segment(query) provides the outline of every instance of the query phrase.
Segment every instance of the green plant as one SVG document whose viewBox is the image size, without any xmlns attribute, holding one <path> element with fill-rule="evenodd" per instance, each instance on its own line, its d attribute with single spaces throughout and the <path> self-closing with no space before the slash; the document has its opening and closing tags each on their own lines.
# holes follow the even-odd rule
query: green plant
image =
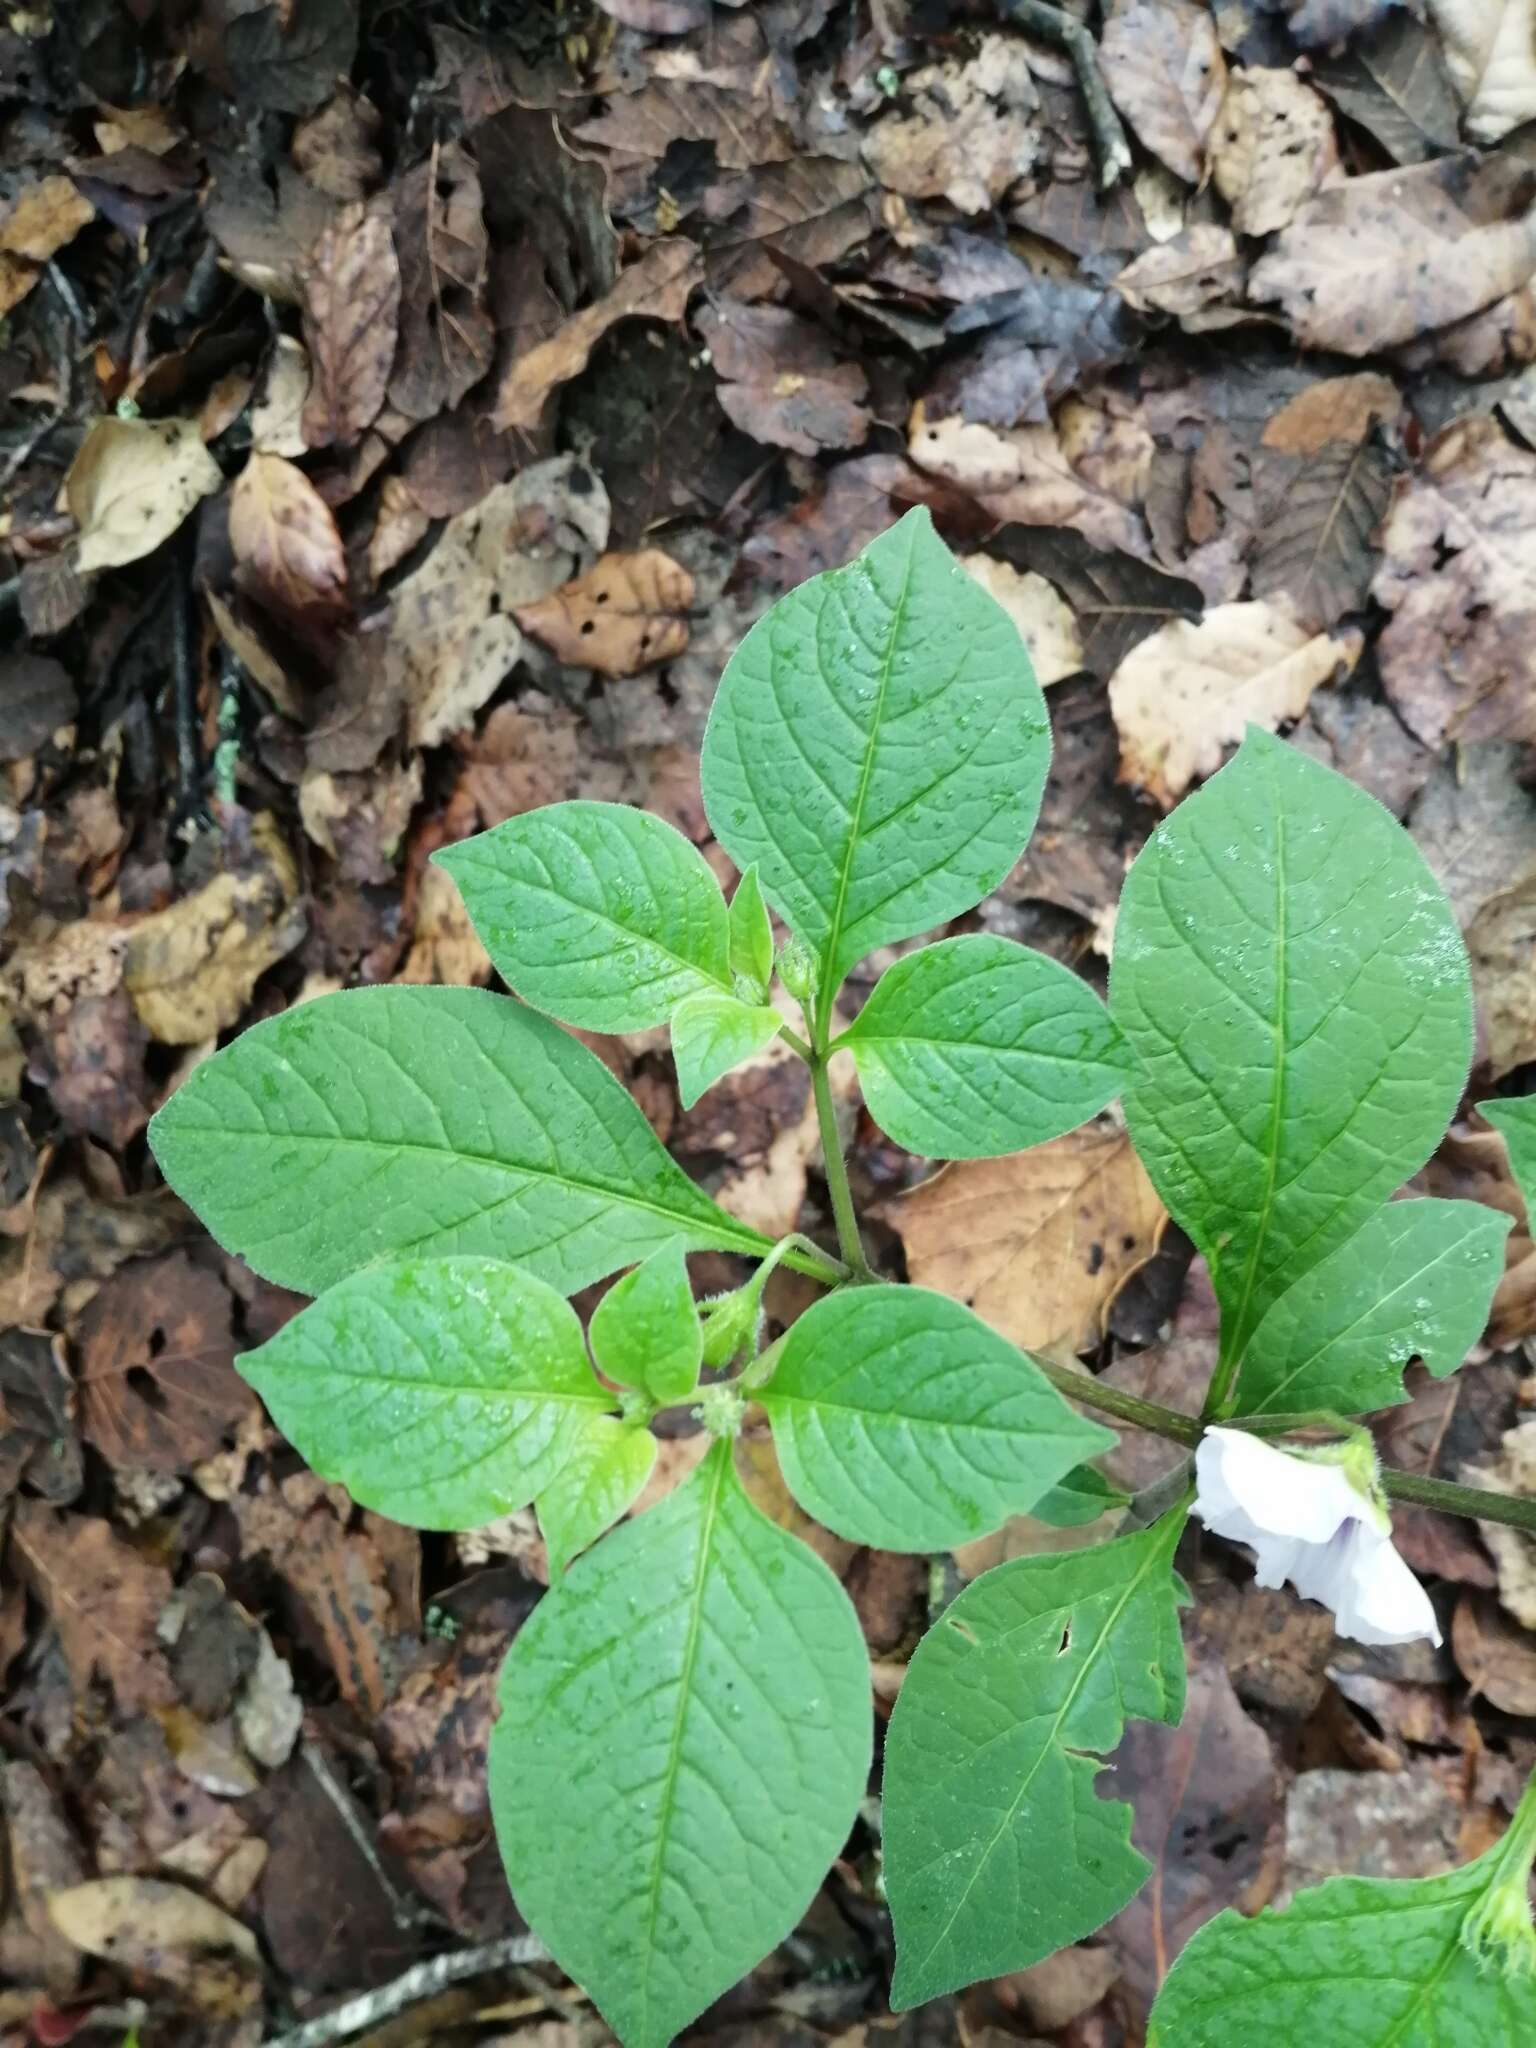
<svg viewBox="0 0 1536 2048">
<path fill-rule="evenodd" d="M 1085 1406 L 1217 1454 L 1231 1431 L 1292 1441 L 1286 1472 L 1346 1502 L 1338 1536 L 1384 1558 L 1380 1492 L 1536 1528 L 1531 1504 L 1381 1471 L 1353 1416 L 1399 1399 L 1407 1361 L 1450 1372 L 1483 1326 L 1508 1222 L 1469 1203 L 1388 1200 L 1434 1149 L 1463 1092 L 1471 1049 L 1471 989 L 1454 917 L 1409 838 L 1359 789 L 1263 733 L 1158 829 L 1128 875 L 1108 1005 L 1052 961 L 985 934 L 951 938 L 899 957 L 846 1027 L 835 1004 L 856 961 L 964 915 L 1010 871 L 1031 833 L 1050 757 L 1047 713 L 1016 630 L 913 512 L 851 564 L 789 594 L 750 631 L 723 677 L 703 749 L 705 807 L 742 880 L 728 904 L 699 852 L 656 817 L 579 801 L 524 815 L 440 855 L 515 1000 L 463 989 L 383 988 L 324 997 L 250 1030 L 191 1074 L 152 1126 L 165 1177 L 262 1274 L 319 1298 L 242 1367 L 313 1467 L 374 1509 L 428 1529 L 466 1528 L 533 1502 L 549 1545 L 553 1588 L 510 1646 L 489 1767 L 496 1824 L 520 1908 L 632 2048 L 665 2042 L 792 1928 L 856 1821 L 872 1754 L 867 1658 L 851 1603 L 820 1560 L 750 1503 L 732 1446 L 750 1408 L 766 1416 L 789 1489 L 810 1515 L 856 1543 L 940 1552 L 1025 1510 L 1070 1525 L 1125 1506 L 1090 1462 L 1115 1441 Z M 1133 1503 L 1113 1540 L 1002 1565 L 965 1589 L 918 1648 L 892 1721 L 884 1764 L 884 1839 L 901 2005 L 1032 1962 L 1101 1925 L 1146 1876 L 1126 1807 L 1093 1782 L 1130 1716 L 1176 1723 L 1185 1687 L 1174 1554 L 1195 1490 L 1184 1472 L 1160 1499 Z M 871 1115 L 896 1142 L 936 1159 L 999 1155 L 1060 1135 L 1122 1096 L 1129 1129 L 1163 1198 L 1208 1260 L 1222 1312 L 1221 1356 L 1202 1418 L 1173 1414 L 1016 1349 L 947 1297 L 873 1281 L 855 1216 L 827 1076 L 836 1052 L 852 1055 Z M 1156 2019 L 1168 2048 L 1234 2037 L 1205 1981 L 1240 1981 L 1245 2019 L 1282 2019 L 1293 1979 L 1345 1939 L 1330 1902 L 1437 1930 L 1438 1949 L 1402 1935 L 1409 2017 L 1370 1979 L 1334 1973 L 1355 2043 L 1459 2042 L 1442 2008 L 1536 2025 L 1536 1992 L 1457 1946 L 1488 1892 L 1478 1865 L 1432 1885 L 1309 1893 L 1285 1916 L 1208 1928 L 1171 1978 Z M 670 1024 L 685 1100 L 778 1035 L 810 1066 L 839 1250 L 760 1237 L 684 1177 L 615 1079 L 558 1021 L 607 1032 Z M 658 1506 L 614 1529 L 652 1472 L 658 1409 L 694 1406 L 716 1440 L 695 1473 Z M 763 1350 L 763 1280 L 781 1260 L 829 1290 Z M 759 1262 L 737 1293 L 696 1306 L 684 1254 L 711 1248 Z M 1536 1165 L 1529 1106 L 1500 1104 L 1520 1171 Z M 584 1332 L 565 1296 L 624 1267 Z M 1523 1817 L 1500 1864 L 1503 1900 L 1531 1860 Z M 803 1028 L 770 999 L 776 966 Z M 775 957 L 770 905 L 793 935 Z"/>
</svg>

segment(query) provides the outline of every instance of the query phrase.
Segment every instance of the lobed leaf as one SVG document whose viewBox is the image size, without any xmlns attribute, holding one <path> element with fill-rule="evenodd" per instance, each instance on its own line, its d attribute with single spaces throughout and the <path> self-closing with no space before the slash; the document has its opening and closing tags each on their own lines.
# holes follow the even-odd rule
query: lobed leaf
<svg viewBox="0 0 1536 2048">
<path fill-rule="evenodd" d="M 902 957 L 888 969 L 840 1043 L 853 1053 L 869 1112 L 888 1135 L 910 1152 L 941 1159 L 993 1157 L 1025 1149 L 1074 1129 L 1098 1113 L 1120 1090 L 1128 1063 L 1121 1039 L 1103 1006 L 1083 979 L 1053 960 L 1003 938 L 977 933 L 938 942 Z"/>
<path fill-rule="evenodd" d="M 767 1521 L 743 1494 L 722 1441 L 687 1483 L 578 1562 L 515 1637 L 504 1668 L 488 1766 L 494 1820 L 518 1907 L 564 1969 L 586 1988 L 627 2048 L 660 2048 L 793 1928 L 844 1843 L 864 1790 L 873 1740 L 866 1650 L 854 1610 L 829 1570 L 801 1543 Z"/>
<path fill-rule="evenodd" d="M 263 1398 L 276 1425 L 321 1477 L 342 1482 L 358 1502 L 414 1527 L 442 1530 L 470 1529 L 525 1506 L 555 1478 L 591 1425 L 615 1404 L 590 1368 L 579 1321 L 563 1296 L 517 1267 L 490 1259 L 455 1257 L 396 1262 L 347 1276 L 239 1363 L 241 1373 Z"/>
<path fill-rule="evenodd" d="M 620 804 L 577 799 L 527 812 L 432 856 L 457 883 L 475 928 L 503 980 L 532 1006 L 582 1028 L 610 1032 L 638 1031 L 663 1022 L 681 999 L 707 991 L 732 993 L 727 908 L 716 879 L 699 851 L 663 818 Z"/>
<path fill-rule="evenodd" d="M 943 1550 L 990 1532 L 1014 1513 L 1026 1512 L 1083 1460 L 1114 1446 L 1114 1434 L 1078 1415 L 1026 1357 L 960 1304 L 938 1293 L 907 1286 L 843 1290 L 820 1298 L 790 1328 L 772 1378 L 755 1396 L 770 1417 L 783 1476 L 796 1501 L 820 1522 L 849 1541 L 896 1551 Z"/>
<path fill-rule="evenodd" d="M 1404 1401 L 1402 1374 L 1410 1359 L 1418 1358 L 1439 1378 L 1457 1369 L 1482 1333 L 1504 1264 L 1503 1247 L 1512 1219 L 1476 1202 L 1418 1199 L 1387 1203 L 1335 1252 L 1292 1285 L 1268 1310 L 1249 1345 L 1239 1382 L 1241 1411 L 1282 1413 L 1323 1408 L 1351 1415 Z"/>
<path fill-rule="evenodd" d="M 662 1148 L 640 1109 L 598 1058 L 544 1017 L 505 998 L 475 989 L 394 987 L 350 991 L 316 999 L 253 1027 L 196 1068 L 151 1122 L 150 1141 L 164 1176 L 220 1242 L 277 1284 L 316 1294 L 358 1268 L 399 1255 L 474 1254 L 506 1258 L 569 1293 L 677 1238 L 689 1249 L 728 1249 L 762 1257 L 772 1242 L 726 1215 L 695 1186 Z"/>
<path fill-rule="evenodd" d="M 742 870 L 756 862 L 766 897 L 820 958 L 815 1010 L 824 1020 L 847 968 L 875 946 L 926 931 L 971 907 L 1003 878 L 1019 857 L 1037 814 L 1051 751 L 1045 705 L 1018 631 L 1003 609 L 964 572 L 934 532 L 928 511 L 917 507 L 845 567 L 813 578 L 786 595 L 751 629 L 724 671 L 706 730 L 701 768 L 705 807 L 716 836 Z"/>
<path fill-rule="evenodd" d="M 1131 1716 L 1176 1725 L 1182 1711 L 1186 1677 L 1171 1559 L 1185 1517 L 1179 1511 L 1143 1532 L 1076 1552 L 1015 1560 L 985 1574 L 963 1590 L 917 1648 L 892 1715 L 885 1750 L 884 1832 L 887 1886 L 898 1952 L 891 2004 L 901 2010 L 975 1981 L 1026 1967 L 1098 1928 L 1134 1895 L 1151 1867 L 1130 1842 L 1131 1808 L 1098 1795 L 1093 1781 Z"/>
<path fill-rule="evenodd" d="M 1451 908 L 1409 836 L 1372 796 L 1278 740 L 1253 728 L 1236 757 L 1158 828 L 1130 871 L 1120 907 L 1110 987 L 1111 1013 L 1138 1062 L 1123 1094 L 1130 1133 L 1164 1202 L 1207 1257 L 1223 1312 L 1223 1355 L 1239 1359 L 1264 1315 L 1285 1290 L 1346 1241 L 1436 1147 L 1464 1087 L 1471 1050 L 1471 991 L 1465 951 Z"/>
</svg>

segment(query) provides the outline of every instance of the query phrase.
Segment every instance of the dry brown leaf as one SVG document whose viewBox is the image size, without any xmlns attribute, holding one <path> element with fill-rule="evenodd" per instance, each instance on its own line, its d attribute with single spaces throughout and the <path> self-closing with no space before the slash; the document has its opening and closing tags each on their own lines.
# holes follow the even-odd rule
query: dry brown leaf
<svg viewBox="0 0 1536 2048">
<path fill-rule="evenodd" d="M 1354 667 L 1364 642 L 1358 631 L 1313 635 L 1277 603 L 1254 601 L 1214 607 L 1198 622 L 1176 620 L 1158 630 L 1130 653 L 1111 678 L 1108 695 L 1121 742 L 1120 779 L 1170 809 L 1193 781 L 1216 771 L 1228 746 L 1239 743 L 1249 722 L 1272 731 L 1303 714 L 1315 688 Z"/>
<path fill-rule="evenodd" d="M 490 368 L 497 333 L 485 297 L 489 252 L 478 169 L 460 143 L 434 147 L 429 157 L 396 182 L 394 240 L 401 255 L 399 345 L 389 383 L 390 403 L 413 420 L 425 420 L 458 403 Z"/>
<path fill-rule="evenodd" d="M 334 96 L 312 116 L 299 122 L 292 135 L 291 154 L 294 164 L 313 186 L 339 202 L 364 200 L 382 178 L 383 166 L 377 145 L 382 125 L 380 114 L 370 100 L 343 82 Z"/>
<path fill-rule="evenodd" d="M 352 445 L 375 418 L 384 402 L 397 341 L 402 278 L 386 211 L 358 202 L 339 209 L 318 239 L 305 272 L 303 292 L 304 329 L 312 370 L 311 388 L 302 413 L 302 429 L 307 446 Z"/>
<path fill-rule="evenodd" d="M 973 56 L 914 69 L 903 80 L 903 109 L 885 114 L 866 132 L 863 155 L 886 190 L 911 198 L 945 198 L 962 213 L 983 213 L 1033 166 L 1039 145 L 1032 118 L 1039 103 L 1026 47 L 1015 39 L 994 33 L 980 36 Z"/>
<path fill-rule="evenodd" d="M 222 474 L 191 419 L 146 420 L 99 417 L 88 430 L 65 480 L 66 499 L 81 534 L 77 566 L 82 573 L 123 565 L 152 552 L 175 532 L 200 499 L 222 486 Z"/>
<path fill-rule="evenodd" d="M 324 771 L 306 771 L 299 788 L 299 812 L 307 836 L 336 860 L 342 880 L 377 885 L 394 882 L 400 850 L 424 783 L 419 752 L 408 759 L 362 773 L 334 775 Z"/>
<path fill-rule="evenodd" d="M 1470 158 L 1462 155 L 1351 179 L 1322 193 L 1304 206 L 1250 276 L 1249 291 L 1255 302 L 1279 301 L 1300 344 L 1359 357 L 1401 344 L 1479 312 L 1523 286 L 1536 268 L 1535 169 L 1510 157 Z"/>
<path fill-rule="evenodd" d="M 575 139 L 614 151 L 622 157 L 661 158 L 679 141 L 712 143 L 716 161 L 723 169 L 748 170 L 763 164 L 789 159 L 796 153 L 793 139 L 766 96 L 693 77 L 672 78 L 652 76 L 638 91 L 610 98 L 606 112 L 573 129 Z"/>
<path fill-rule="evenodd" d="M 155 1261 L 133 1263 L 107 1282 L 88 1306 L 77 1330 L 83 1432 L 112 1466 L 178 1473 L 224 1449 L 224 1438 L 254 1406 L 254 1398 L 233 1367 L 235 1351 L 230 1293 L 213 1273 L 178 1251 Z"/>
<path fill-rule="evenodd" d="M 158 1642 L 157 1624 L 172 1587 L 170 1571 L 138 1553 L 103 1519 L 56 1512 L 38 1501 L 24 1498 L 18 1501 L 12 1533 L 23 1571 L 53 1624 L 78 1697 L 84 1698 L 95 1675 L 110 1680 L 120 1708 L 129 1709 L 170 1705 L 176 1694 Z"/>
<path fill-rule="evenodd" d="M 1007 1158 L 953 1164 L 888 1207 L 887 1214 L 905 1245 L 911 1279 L 964 1301 L 1005 1336 L 1022 1347 L 1072 1353 L 1099 1342 L 1107 1309 L 1125 1281 L 1153 1255 L 1168 1218 L 1125 1132 L 1097 1123 Z"/>
<path fill-rule="evenodd" d="M 67 2001 L 78 1986 L 81 1959 L 78 1948 L 63 1937 L 49 1915 L 48 1898 L 81 1882 L 86 1869 L 58 1797 L 34 1762 L 17 1759 L 0 1766 L 0 1809 L 6 1825 L 11 1901 L 39 1948 L 38 1960 L 44 1985 L 55 2000 Z"/>
<path fill-rule="evenodd" d="M 1264 447 L 1280 453 L 1301 456 L 1317 455 L 1331 442 L 1342 441 L 1357 444 L 1363 441 L 1377 422 L 1394 423 L 1402 411 L 1402 397 L 1392 380 L 1373 371 L 1349 376 L 1319 379 L 1305 388 L 1267 421 L 1261 439 Z"/>
<path fill-rule="evenodd" d="M 1497 1566 L 1499 1599 L 1507 1611 L 1527 1630 L 1536 1629 L 1536 1541 L 1519 1530 L 1480 1520 L 1479 1531 Z M 1536 1498 L 1536 1421 L 1526 1421 L 1503 1434 L 1497 1461 L 1463 1467 L 1458 1475 L 1462 1482 L 1517 1498 Z"/>
<path fill-rule="evenodd" d="M 1536 872 L 1528 872 L 1515 885 L 1494 895 L 1481 909 L 1466 934 L 1478 1007 L 1479 1042 L 1485 1049 L 1489 1072 L 1496 1080 L 1536 1056 L 1536 902 Z"/>
<path fill-rule="evenodd" d="M 413 495 L 408 483 L 397 474 L 385 477 L 380 493 L 374 529 L 369 541 L 367 564 L 369 580 L 376 585 L 412 551 L 430 530 L 432 520 Z"/>
<path fill-rule="evenodd" d="M 1084 650 L 1072 610 L 1042 574 L 1020 570 L 983 552 L 961 557 L 962 567 L 1009 613 L 1026 645 L 1037 682 L 1044 688 L 1084 669 Z"/>
<path fill-rule="evenodd" d="M 604 554 L 590 571 L 532 603 L 515 609 L 516 624 L 568 663 L 592 668 L 608 676 L 625 677 L 681 654 L 688 646 L 689 628 L 686 614 L 694 595 L 694 578 L 660 549 L 651 548 L 628 554 Z"/>
<path fill-rule="evenodd" d="M 1238 233 L 1258 236 L 1286 227 L 1306 201 L 1339 171 L 1333 115 L 1326 101 L 1290 69 L 1240 68 L 1233 71 L 1210 144 L 1213 183 L 1232 209 L 1232 224 Z"/>
<path fill-rule="evenodd" d="M 755 440 L 809 454 L 858 445 L 868 436 L 871 415 L 863 403 L 868 383 L 858 363 L 837 361 L 824 330 L 783 307 L 750 305 L 723 296 L 699 316 L 697 324 L 721 381 L 716 395 L 728 416 Z"/>
<path fill-rule="evenodd" d="M 85 199 L 71 178 L 61 175 L 45 176 L 24 187 L 14 207 L 0 224 L 0 319 L 32 290 L 42 272 L 41 267 L 95 216 L 95 208 Z"/>
<path fill-rule="evenodd" d="M 1048 422 L 1002 430 L 952 416 L 930 418 L 921 402 L 914 408 L 909 430 L 909 450 L 916 465 L 973 496 L 994 520 L 1033 526 L 1070 526 L 1096 547 L 1116 548 L 1145 557 L 1149 552 L 1148 536 L 1134 506 L 1104 484 L 1077 471 L 1064 445 L 1060 424 Z M 1112 474 L 1117 485 L 1124 483 L 1124 467 Z"/>
<path fill-rule="evenodd" d="M 307 927 L 294 859 L 269 812 L 252 819 L 248 851 L 223 872 L 187 897 L 137 924 L 128 937 L 122 977 L 143 1025 L 163 1044 L 196 1044 L 237 1022 L 259 977 L 300 942 Z"/>
<path fill-rule="evenodd" d="M 1174 174 L 1189 184 L 1198 184 L 1204 175 L 1206 142 L 1222 104 L 1228 73 L 1211 11 L 1192 0 L 1119 0 L 1104 22 L 1099 57 L 1111 96 L 1142 143 Z"/>
<path fill-rule="evenodd" d="M 707 272 L 710 284 L 747 299 L 771 296 L 782 286 L 783 272 L 773 258 L 776 252 L 814 270 L 838 261 L 870 235 L 877 192 L 863 164 L 834 156 L 797 156 L 788 161 L 762 164 L 729 189 L 736 210 L 709 237 Z"/>
<path fill-rule="evenodd" d="M 257 603 L 296 622 L 316 616 L 334 618 L 347 609 L 347 568 L 344 548 L 332 512 L 303 471 L 279 454 L 253 452 L 229 495 L 229 536 L 240 587 Z"/>
<path fill-rule="evenodd" d="M 1469 139 L 1479 143 L 1493 143 L 1536 115 L 1536 8 L 1531 0 L 1429 0 L 1429 14 L 1440 32 L 1450 73 L 1465 106 L 1464 126 Z"/>
<path fill-rule="evenodd" d="M 409 953 L 395 980 L 407 984 L 483 986 L 491 979 L 492 963 L 471 922 L 459 890 L 444 869 L 429 864 L 421 873 Z"/>
<path fill-rule="evenodd" d="M 203 592 L 220 639 L 244 666 L 252 678 L 285 716 L 297 723 L 304 716 L 304 700 L 283 666 L 239 608 L 241 601 L 231 604 L 209 587 Z"/>
<path fill-rule="evenodd" d="M 1213 223 L 1195 223 L 1170 241 L 1153 245 L 1114 278 L 1114 287 L 1133 308 L 1182 316 L 1193 314 L 1213 301 L 1236 294 L 1241 286 L 1244 266 L 1231 230 Z"/>
<path fill-rule="evenodd" d="M 1447 739 L 1536 741 L 1536 635 L 1529 610 L 1536 583 L 1536 455 L 1510 443 L 1491 414 L 1477 414 L 1452 422 L 1426 449 L 1418 469 L 1402 481 L 1382 532 L 1383 559 L 1371 593 L 1393 615 L 1380 637 L 1379 657 L 1384 687 L 1400 715 L 1421 740 L 1438 749 Z"/>
<path fill-rule="evenodd" d="M 1453 1617 L 1451 1640 L 1456 1661 L 1474 1692 L 1503 1712 L 1522 1717 L 1536 1716 L 1536 1639 L 1502 1612 L 1497 1601 L 1488 1593 L 1473 1591 L 1462 1594 Z"/>
<path fill-rule="evenodd" d="M 622 272 L 613 288 L 603 298 L 570 318 L 553 337 L 519 356 L 501 385 L 492 416 L 497 428 L 534 428 L 551 391 L 583 371 L 597 342 L 616 322 L 638 316 L 667 321 L 681 318 L 693 289 L 703 281 L 702 260 L 696 245 L 680 236 L 654 241 L 639 260 Z"/>
<path fill-rule="evenodd" d="M 157 1878 L 121 1875 L 94 1879 L 50 1895 L 48 1913 L 59 1932 L 82 1951 L 176 1988 L 209 2018 L 229 2018 L 250 2009 L 261 1999 L 261 1956 L 253 1933 L 227 1912 L 188 1887 Z"/>
<path fill-rule="evenodd" d="M 281 334 L 273 345 L 259 396 L 251 411 L 252 450 L 294 459 L 308 452 L 301 423 L 310 388 L 311 376 L 308 354 L 298 339 Z"/>
</svg>

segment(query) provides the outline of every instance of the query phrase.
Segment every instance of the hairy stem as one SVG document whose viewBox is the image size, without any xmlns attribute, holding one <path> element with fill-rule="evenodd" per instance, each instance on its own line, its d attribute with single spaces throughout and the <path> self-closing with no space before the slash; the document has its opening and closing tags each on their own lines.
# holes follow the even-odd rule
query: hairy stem
<svg viewBox="0 0 1536 2048">
<path fill-rule="evenodd" d="M 1381 1466 L 1380 1476 L 1385 1492 L 1391 1500 L 1512 1527 L 1536 1538 L 1536 1499 L 1524 1499 Z M 1207 1426 L 1193 1417 L 1123 1392 L 1091 1377 L 1031 1353 L 1039 1370 L 1068 1398 L 1190 1448 L 1197 1445 Z M 1228 1426 L 1266 1435 L 1274 1433 L 1280 1417 L 1234 1418 Z"/>
<path fill-rule="evenodd" d="M 836 1287 L 853 1277 L 853 1269 L 843 1261 L 819 1249 L 807 1238 L 797 1237 L 797 1241 L 782 1253 L 782 1263 L 825 1286 Z"/>
<path fill-rule="evenodd" d="M 811 1078 L 824 1159 L 824 1168 L 837 1231 L 841 1256 L 856 1282 L 874 1279 L 867 1262 L 854 1209 L 828 1077 L 827 1054 L 819 1053 L 811 1059 Z"/>
</svg>

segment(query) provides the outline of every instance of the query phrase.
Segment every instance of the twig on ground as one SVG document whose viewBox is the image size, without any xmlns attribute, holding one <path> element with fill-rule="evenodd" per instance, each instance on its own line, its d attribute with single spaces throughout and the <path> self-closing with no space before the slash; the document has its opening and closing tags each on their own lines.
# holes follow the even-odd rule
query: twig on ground
<svg viewBox="0 0 1536 2048">
<path fill-rule="evenodd" d="M 545 1947 L 534 1935 L 514 1935 L 468 1949 L 448 1953 L 414 1965 L 390 1983 L 349 2000 L 320 2017 L 282 2035 L 269 2038 L 263 2048 L 327 2048 L 465 1980 L 503 1970 L 515 1970 L 550 1959 Z"/>
<path fill-rule="evenodd" d="M 1074 66 L 1099 162 L 1100 187 L 1107 190 L 1132 170 L 1133 161 L 1126 133 L 1111 100 L 1100 70 L 1094 40 L 1082 22 L 1047 0 L 1000 0 L 1001 16 L 1026 32 L 1065 48 Z"/>
</svg>

